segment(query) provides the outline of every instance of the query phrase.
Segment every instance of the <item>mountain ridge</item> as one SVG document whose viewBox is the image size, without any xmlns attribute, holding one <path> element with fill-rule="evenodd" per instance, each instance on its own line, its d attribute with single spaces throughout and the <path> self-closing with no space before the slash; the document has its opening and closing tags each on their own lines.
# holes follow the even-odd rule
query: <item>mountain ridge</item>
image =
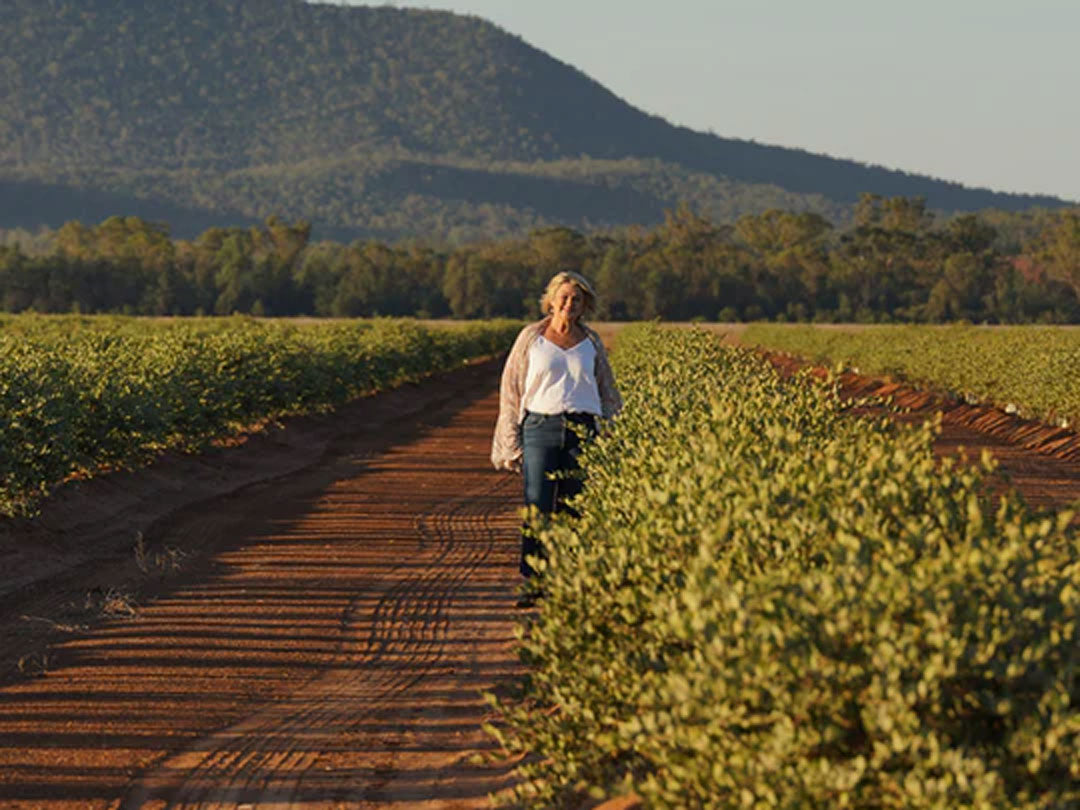
<svg viewBox="0 0 1080 810">
<path fill-rule="evenodd" d="M 641 111 L 581 72 L 489 22 L 444 11 L 320 4 L 291 0 L 180 0 L 160 7 L 112 0 L 11 0 L 10 22 L 0 33 L 0 164 L 1 194 L 15 187 L 71 188 L 73 194 L 136 200 L 185 211 L 173 225 L 182 232 L 187 219 L 259 219 L 270 212 L 312 220 L 319 232 L 460 240 L 555 224 L 590 228 L 654 222 L 681 200 L 723 219 L 781 206 L 841 218 L 862 191 L 889 196 L 922 196 L 939 211 L 1064 205 L 1058 198 L 991 191 L 799 150 L 698 132 Z M 295 169 L 307 162 L 344 165 L 341 179 L 326 175 L 322 192 Z M 576 165 L 573 180 L 551 167 Z M 565 211 L 548 201 L 565 198 Z"/>
</svg>

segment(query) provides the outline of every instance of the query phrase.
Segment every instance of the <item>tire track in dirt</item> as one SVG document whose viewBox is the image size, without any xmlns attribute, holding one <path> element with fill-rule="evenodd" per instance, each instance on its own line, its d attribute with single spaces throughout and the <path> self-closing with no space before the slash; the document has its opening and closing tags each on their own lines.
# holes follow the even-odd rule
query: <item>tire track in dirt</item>
<svg viewBox="0 0 1080 810">
<path fill-rule="evenodd" d="M 65 482 L 42 505 L 42 513 L 33 519 L 0 519 L 0 615 L 27 616 L 24 621 L 0 623 L 0 683 L 19 678 L 12 663 L 28 653 L 42 651 L 65 632 L 48 634 L 43 629 L 86 625 L 102 607 L 104 593 L 118 588 L 140 589 L 144 583 L 131 580 L 134 538 L 141 535 L 151 539 L 175 530 L 181 522 L 191 527 L 182 536 L 184 551 L 201 553 L 204 537 L 216 538 L 224 521 L 221 515 L 194 516 L 213 511 L 215 506 L 232 509 L 249 492 L 280 482 L 285 484 L 333 456 L 337 447 L 366 447 L 371 453 L 391 444 L 395 431 L 422 422 L 425 413 L 443 410 L 445 398 L 456 393 L 463 404 L 476 396 L 475 384 L 489 385 L 494 362 L 482 360 L 466 368 L 440 374 L 419 384 L 412 383 L 346 404 L 332 413 L 292 417 L 262 432 L 235 437 L 196 455 L 168 452 L 147 467 Z"/>
<path fill-rule="evenodd" d="M 450 604 L 459 588 L 495 550 L 498 531 L 508 528 L 496 519 L 517 482 L 503 476 L 481 490 L 443 503 L 416 519 L 416 531 L 422 541 L 422 568 L 388 573 L 389 586 L 371 609 L 359 595 L 349 607 L 342 645 L 352 649 L 349 664 L 325 672 L 301 691 L 212 736 L 155 769 L 122 805 L 126 808 L 143 807 L 151 799 L 164 799 L 168 808 L 217 807 L 244 804 L 259 806 L 302 804 L 305 778 L 321 754 L 337 746 L 325 730 L 355 724 L 429 674 L 446 656 Z"/>
<path fill-rule="evenodd" d="M 367 441 L 346 441 L 328 460 L 296 476 L 230 496 L 178 522 L 156 540 L 181 545 L 207 534 L 221 537 L 200 542 L 213 554 L 128 620 L 107 621 L 60 644 L 61 668 L 0 690 L 0 807 L 485 807 L 489 793 L 510 785 L 511 764 L 474 764 L 472 754 L 496 747 L 479 726 L 491 715 L 480 691 L 501 688 L 519 674 L 514 638 L 519 478 L 491 471 L 487 455 L 495 413 L 498 364 L 484 370 L 471 370 L 418 425 L 393 425 L 403 438 L 373 453 Z"/>
</svg>

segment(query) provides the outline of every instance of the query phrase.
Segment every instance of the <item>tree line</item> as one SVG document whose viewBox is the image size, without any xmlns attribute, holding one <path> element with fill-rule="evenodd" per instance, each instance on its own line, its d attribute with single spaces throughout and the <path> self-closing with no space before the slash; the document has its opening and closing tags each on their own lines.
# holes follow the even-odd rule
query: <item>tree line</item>
<svg viewBox="0 0 1080 810">
<path fill-rule="evenodd" d="M 580 271 L 594 282 L 599 296 L 598 318 L 729 321 L 768 320 L 790 321 L 1080 323 L 1080 208 L 1011 213 L 992 211 L 936 219 L 921 198 L 866 196 L 857 203 L 853 225 L 839 230 L 819 214 L 775 209 L 719 224 L 683 205 L 665 214 L 662 224 L 585 234 L 564 226 L 536 229 L 523 238 L 492 240 L 454 247 L 361 240 L 349 244 L 311 240 L 311 225 L 271 217 L 258 227 L 211 228 L 192 240 L 172 240 L 167 225 L 117 216 L 92 227 L 73 221 L 48 234 L 0 234 L 0 310 L 154 315 L 247 314 L 281 316 L 529 317 L 537 313 L 537 298 L 550 275 L 563 267 Z"/>
</svg>

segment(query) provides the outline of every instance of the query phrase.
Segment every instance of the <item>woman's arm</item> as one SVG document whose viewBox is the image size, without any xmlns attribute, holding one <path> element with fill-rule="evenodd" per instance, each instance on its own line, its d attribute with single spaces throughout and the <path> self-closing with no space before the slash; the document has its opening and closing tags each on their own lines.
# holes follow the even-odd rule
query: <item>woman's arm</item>
<svg viewBox="0 0 1080 810">
<path fill-rule="evenodd" d="M 522 456 L 522 451 L 518 420 L 528 360 L 527 351 L 535 326 L 527 326 L 519 333 L 505 363 L 500 384 L 499 410 L 492 442 L 491 459 L 493 466 L 497 469 L 516 470 Z"/>
<path fill-rule="evenodd" d="M 622 409 L 623 403 L 615 382 L 615 377 L 602 342 L 596 332 L 586 326 L 586 333 L 596 348 L 595 377 L 600 398 L 603 418 L 608 419 L 613 417 Z"/>
</svg>

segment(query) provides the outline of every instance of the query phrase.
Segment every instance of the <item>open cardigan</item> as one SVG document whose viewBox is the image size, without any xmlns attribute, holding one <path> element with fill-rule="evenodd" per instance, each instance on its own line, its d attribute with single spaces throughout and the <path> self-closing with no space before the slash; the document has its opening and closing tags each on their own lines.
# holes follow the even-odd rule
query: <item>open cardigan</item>
<svg viewBox="0 0 1080 810">
<path fill-rule="evenodd" d="M 521 330 L 511 349 L 504 368 L 501 381 L 499 411 L 492 443 L 491 460 L 496 469 L 515 469 L 522 456 L 522 449 L 520 428 L 525 416 L 525 404 L 532 392 L 526 390 L 529 349 L 537 338 L 543 334 L 550 321 L 550 316 L 528 325 Z M 595 331 L 583 325 L 586 336 L 595 345 L 596 357 L 594 372 L 600 398 L 603 419 L 611 418 L 622 408 L 622 402 L 606 352 L 599 337 Z"/>
</svg>

